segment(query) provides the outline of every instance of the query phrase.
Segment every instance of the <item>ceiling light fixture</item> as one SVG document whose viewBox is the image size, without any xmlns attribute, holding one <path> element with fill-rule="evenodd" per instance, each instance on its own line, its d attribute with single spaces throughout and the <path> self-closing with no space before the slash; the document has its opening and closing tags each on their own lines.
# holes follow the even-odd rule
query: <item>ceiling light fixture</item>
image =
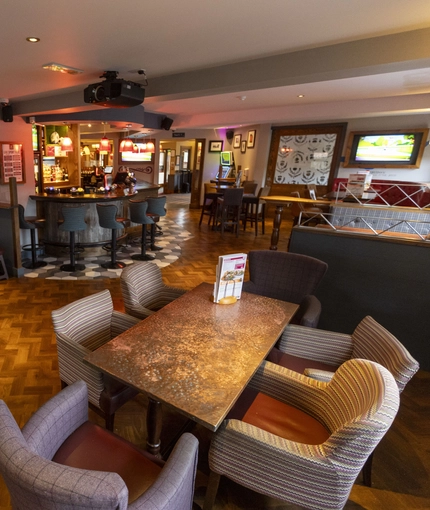
<svg viewBox="0 0 430 510">
<path fill-rule="evenodd" d="M 40 42 L 40 38 L 36 37 L 27 37 L 26 40 L 27 42 L 34 43 Z"/>
<path fill-rule="evenodd" d="M 99 149 L 100 153 L 104 153 L 105 154 L 110 153 L 111 149 L 111 146 L 109 140 L 106 136 L 106 122 L 103 122 L 104 130 L 104 135 L 100 141 Z"/>
<path fill-rule="evenodd" d="M 49 63 L 44 65 L 43 64 L 43 69 L 59 72 L 72 75 L 79 74 L 83 73 L 83 71 L 79 69 L 71 67 L 56 63 Z"/>
<path fill-rule="evenodd" d="M 155 153 L 155 146 L 153 142 L 150 141 L 146 143 L 146 152 L 151 153 Z"/>
<path fill-rule="evenodd" d="M 134 144 L 133 140 L 129 138 L 129 134 L 128 130 L 131 126 L 131 124 L 127 124 L 126 126 L 127 132 L 127 134 L 125 138 L 121 140 L 119 147 L 119 152 L 123 153 L 124 152 L 133 152 L 134 148 Z"/>
<path fill-rule="evenodd" d="M 100 147 L 99 145 L 100 152 L 106 152 L 106 153 L 110 152 L 111 148 L 111 146 L 109 140 L 105 135 L 100 141 Z"/>
<path fill-rule="evenodd" d="M 304 94 L 300 94 L 296 97 L 301 98 L 305 97 L 304 96 Z"/>
</svg>

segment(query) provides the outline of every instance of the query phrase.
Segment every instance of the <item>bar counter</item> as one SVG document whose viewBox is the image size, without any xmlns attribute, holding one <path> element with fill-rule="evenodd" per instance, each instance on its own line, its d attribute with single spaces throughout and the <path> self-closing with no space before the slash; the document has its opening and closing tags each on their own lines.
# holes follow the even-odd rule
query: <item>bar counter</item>
<svg viewBox="0 0 430 510">
<path fill-rule="evenodd" d="M 141 183 L 132 191 L 117 188 L 114 192 L 84 194 L 40 193 L 29 196 L 37 202 L 37 216 L 45 219 L 43 238 L 47 253 L 55 254 L 55 246 L 69 246 L 69 232 L 60 231 L 58 222 L 62 217 L 61 210 L 65 207 L 72 207 L 85 206 L 87 210 L 85 220 L 88 226 L 86 230 L 76 232 L 76 243 L 84 247 L 100 246 L 111 241 L 112 231 L 100 227 L 96 207 L 97 203 L 112 204 L 117 206 L 119 216 L 128 217 L 128 207 L 127 202 L 129 198 L 144 200 L 147 197 L 158 196 L 159 185 L 147 183 Z M 118 238 L 125 232 L 118 230 Z"/>
</svg>

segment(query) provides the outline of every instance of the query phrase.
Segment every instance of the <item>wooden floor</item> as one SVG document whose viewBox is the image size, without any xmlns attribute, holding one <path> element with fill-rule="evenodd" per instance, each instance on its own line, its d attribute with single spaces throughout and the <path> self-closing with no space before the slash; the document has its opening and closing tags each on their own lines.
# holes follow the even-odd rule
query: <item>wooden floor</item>
<svg viewBox="0 0 430 510">
<path fill-rule="evenodd" d="M 51 323 L 51 311 L 81 297 L 107 288 L 111 291 L 116 309 L 122 309 L 119 281 L 110 279 L 77 281 L 14 278 L 0 282 L 0 396 L 9 406 L 21 427 L 38 407 L 60 390 L 55 339 Z M 430 372 L 420 371 L 409 384 L 402 395 L 401 407 L 394 424 L 379 446 L 375 455 L 372 488 L 363 487 L 360 476 L 345 508 L 375 510 L 384 509 L 397 510 L 430 509 Z M 191 211 L 180 203 L 168 205 L 168 216 L 193 234 L 194 238 L 182 243 L 182 258 L 163 269 L 163 279 L 170 285 L 190 289 L 202 282 L 214 282 L 217 257 L 222 254 L 268 248 L 270 244 L 271 221 L 267 221 L 266 234 L 255 236 L 250 228 L 238 238 L 227 232 L 223 238 L 204 224 L 198 229 L 199 211 Z M 221 480 L 216 509 L 234 510 L 271 508 L 292 510 L 298 507 L 257 495 L 226 480 Z M 146 439 L 145 424 L 146 398 L 139 396 L 119 410 L 116 417 L 116 432 L 143 447 Z M 211 433 L 197 427 L 193 430 L 200 441 L 200 456 L 196 487 L 196 502 L 202 504 L 208 473 L 206 455 Z M 183 421 L 180 416 L 166 412 L 164 422 L 168 424 L 163 431 L 163 441 L 168 442 L 172 432 Z M 292 222 L 283 222 L 279 249 L 286 250 Z M 8 493 L 0 479 L 0 510 L 10 510 Z M 100 423 L 100 418 L 92 413 L 90 418 Z"/>
</svg>

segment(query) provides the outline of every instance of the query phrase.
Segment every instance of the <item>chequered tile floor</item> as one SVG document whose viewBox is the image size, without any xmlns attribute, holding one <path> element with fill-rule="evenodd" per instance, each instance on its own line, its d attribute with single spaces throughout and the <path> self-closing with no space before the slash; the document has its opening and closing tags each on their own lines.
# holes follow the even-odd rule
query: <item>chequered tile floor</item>
<svg viewBox="0 0 430 510">
<path fill-rule="evenodd" d="M 71 273 L 62 271 L 59 269 L 61 265 L 70 262 L 68 255 L 63 257 L 39 256 L 39 260 L 47 262 L 46 266 L 34 270 L 30 269 L 25 270 L 24 277 L 33 278 L 39 278 L 71 280 L 105 278 L 118 278 L 123 270 L 119 269 L 106 269 L 101 267 L 101 264 L 110 260 L 110 253 L 108 252 L 100 256 L 85 256 L 85 251 L 78 256 L 76 262 L 86 265 L 84 270 Z M 162 228 L 163 235 L 156 237 L 156 245 L 163 248 L 161 251 L 150 251 L 148 242 L 148 253 L 155 256 L 154 263 L 161 267 L 165 267 L 178 259 L 181 254 L 181 250 L 180 243 L 187 240 L 191 237 L 191 233 L 185 230 L 174 222 L 174 221 L 162 218 L 159 223 Z M 117 251 L 117 260 L 123 262 L 128 265 L 135 262 L 130 256 L 141 252 L 140 242 L 135 243 L 130 243 Z"/>
</svg>

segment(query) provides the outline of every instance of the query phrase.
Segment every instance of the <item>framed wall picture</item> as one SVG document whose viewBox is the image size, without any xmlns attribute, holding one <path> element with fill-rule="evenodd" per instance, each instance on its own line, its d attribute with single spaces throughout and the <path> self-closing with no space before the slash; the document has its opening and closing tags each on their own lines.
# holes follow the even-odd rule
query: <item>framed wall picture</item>
<svg viewBox="0 0 430 510">
<path fill-rule="evenodd" d="M 209 142 L 209 152 L 221 152 L 223 147 L 223 141 L 221 140 L 212 140 L 210 141 Z"/>
<path fill-rule="evenodd" d="M 15 177 L 17 183 L 25 183 L 25 178 L 24 160 L 23 151 L 23 144 L 12 142 L 0 142 L 0 184 L 7 184 L 10 178 Z"/>
<path fill-rule="evenodd" d="M 254 148 L 255 144 L 256 130 L 250 130 L 249 132 L 248 130 L 247 143 L 247 148 Z"/>
<path fill-rule="evenodd" d="M 238 134 L 234 136 L 233 148 L 240 148 L 241 146 L 241 139 L 242 135 L 240 134 Z"/>
<path fill-rule="evenodd" d="M 246 151 L 247 144 L 247 140 L 243 140 L 241 143 L 241 153 L 245 153 Z"/>
<path fill-rule="evenodd" d="M 296 126 L 281 126 L 272 128 L 272 135 L 266 179 L 266 185 L 272 186 L 272 195 L 286 195 L 292 191 L 304 192 L 310 184 L 318 186 L 318 194 L 323 194 L 332 189 L 332 183 L 340 164 L 341 152 L 344 143 L 347 123 L 304 125 Z"/>
</svg>

